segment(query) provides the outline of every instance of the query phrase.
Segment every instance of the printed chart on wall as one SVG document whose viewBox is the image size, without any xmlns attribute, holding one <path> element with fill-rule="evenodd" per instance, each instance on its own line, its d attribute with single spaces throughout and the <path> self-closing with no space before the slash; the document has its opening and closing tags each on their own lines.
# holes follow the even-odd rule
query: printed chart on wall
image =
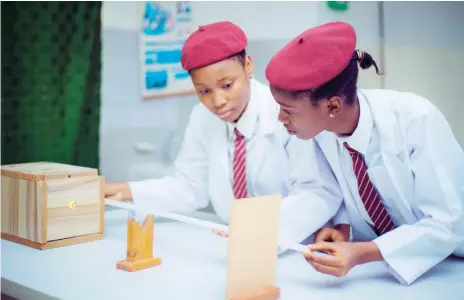
<svg viewBox="0 0 464 300">
<path fill-rule="evenodd" d="M 186 39 L 196 28 L 193 24 L 191 16 L 191 6 L 189 1 L 154 1 L 149 2 L 140 2 L 141 8 L 142 19 L 140 31 L 140 52 L 142 96 L 143 99 L 152 99 L 180 95 L 192 94 L 194 91 L 188 72 L 182 69 L 181 62 L 181 49 Z"/>
</svg>

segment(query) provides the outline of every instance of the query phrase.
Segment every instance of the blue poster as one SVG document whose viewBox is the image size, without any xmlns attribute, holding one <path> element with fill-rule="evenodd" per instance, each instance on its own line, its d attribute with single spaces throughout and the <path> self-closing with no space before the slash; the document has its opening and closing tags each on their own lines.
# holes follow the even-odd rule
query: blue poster
<svg viewBox="0 0 464 300">
<path fill-rule="evenodd" d="M 143 99 L 166 97 L 166 96 L 193 93 L 194 91 L 188 72 L 182 69 L 181 64 L 181 53 L 182 47 L 186 39 L 195 28 L 192 21 L 191 14 L 191 3 L 188 1 L 182 1 L 166 2 L 161 1 L 157 2 L 143 2 L 143 14 L 141 30 L 140 34 L 142 75 Z"/>
</svg>

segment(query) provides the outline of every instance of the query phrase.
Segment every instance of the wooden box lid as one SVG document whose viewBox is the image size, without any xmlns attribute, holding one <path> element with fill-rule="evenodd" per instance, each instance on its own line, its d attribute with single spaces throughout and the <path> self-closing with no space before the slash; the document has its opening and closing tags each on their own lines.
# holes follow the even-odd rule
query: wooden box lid
<svg viewBox="0 0 464 300">
<path fill-rule="evenodd" d="M 49 162 L 35 162 L 31 163 L 26 163 L 6 165 L 1 166 L 1 174 L 9 177 L 37 181 L 43 181 L 47 179 L 87 175 L 91 175 L 98 176 L 98 170 L 91 168 L 59 163 Z"/>
</svg>

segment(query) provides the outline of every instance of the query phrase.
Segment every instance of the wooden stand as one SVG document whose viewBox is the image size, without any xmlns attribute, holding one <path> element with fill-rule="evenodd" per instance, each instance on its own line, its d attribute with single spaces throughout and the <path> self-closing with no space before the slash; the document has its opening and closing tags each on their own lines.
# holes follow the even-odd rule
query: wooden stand
<svg viewBox="0 0 464 300">
<path fill-rule="evenodd" d="M 128 218 L 127 245 L 127 256 L 126 260 L 120 261 L 117 264 L 117 268 L 125 271 L 132 272 L 156 266 L 161 264 L 161 258 L 153 258 L 153 236 L 154 216 L 152 215 L 146 217 L 141 228 L 134 218 Z"/>
<path fill-rule="evenodd" d="M 270 286 L 254 292 L 247 293 L 239 296 L 233 297 L 229 300 L 276 300 L 280 298 L 280 288 L 276 286 Z"/>
</svg>

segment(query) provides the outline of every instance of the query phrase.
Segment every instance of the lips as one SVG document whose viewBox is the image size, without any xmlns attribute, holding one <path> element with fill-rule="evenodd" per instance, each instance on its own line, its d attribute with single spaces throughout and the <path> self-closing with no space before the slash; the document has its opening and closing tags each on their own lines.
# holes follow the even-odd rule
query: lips
<svg viewBox="0 0 464 300">
<path fill-rule="evenodd" d="M 296 131 L 292 130 L 287 127 L 285 127 L 288 133 L 292 135 L 296 134 Z"/>
<path fill-rule="evenodd" d="M 228 111 L 223 112 L 219 112 L 218 111 L 217 116 L 222 119 L 227 119 L 230 115 L 232 112 L 232 110 L 228 110 Z"/>
</svg>

